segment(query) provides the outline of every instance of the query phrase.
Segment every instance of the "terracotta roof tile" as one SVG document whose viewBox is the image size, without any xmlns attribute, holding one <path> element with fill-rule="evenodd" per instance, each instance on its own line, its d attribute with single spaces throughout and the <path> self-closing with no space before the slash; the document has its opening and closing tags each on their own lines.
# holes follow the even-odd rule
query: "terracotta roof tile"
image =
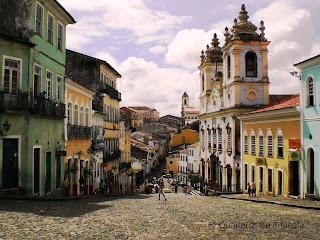
<svg viewBox="0 0 320 240">
<path fill-rule="evenodd" d="M 290 97 L 291 98 L 282 99 L 279 101 L 262 108 L 256 110 L 248 113 L 246 114 L 250 114 L 264 112 L 270 111 L 283 109 L 293 107 L 299 106 L 300 104 L 300 98 L 299 94 L 297 94 Z"/>
</svg>

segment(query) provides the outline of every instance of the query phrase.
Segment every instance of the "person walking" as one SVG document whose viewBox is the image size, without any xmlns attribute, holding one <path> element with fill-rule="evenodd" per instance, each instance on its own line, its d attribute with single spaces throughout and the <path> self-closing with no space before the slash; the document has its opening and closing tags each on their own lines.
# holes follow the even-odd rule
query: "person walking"
<svg viewBox="0 0 320 240">
<path fill-rule="evenodd" d="M 254 195 L 256 198 L 256 186 L 254 181 L 251 186 L 252 190 L 251 191 L 252 197 Z"/>
<path fill-rule="evenodd" d="M 178 190 L 178 186 L 179 185 L 175 184 L 174 188 L 175 190 L 176 195 Z"/>
<path fill-rule="evenodd" d="M 249 182 L 247 185 L 248 192 L 249 198 L 251 194 L 251 187 Z"/>
<path fill-rule="evenodd" d="M 81 176 L 79 180 L 80 190 L 80 194 L 84 194 L 84 188 L 85 180 L 83 176 Z"/>
<path fill-rule="evenodd" d="M 67 178 L 66 176 L 62 182 L 63 193 L 63 197 L 66 197 L 68 194 L 68 187 L 69 183 Z"/>
<path fill-rule="evenodd" d="M 166 202 L 166 198 L 164 194 L 164 186 L 163 181 L 160 186 L 159 199 L 160 202 L 160 197 L 162 194 L 165 199 Z"/>
<path fill-rule="evenodd" d="M 100 192 L 103 196 L 105 189 L 105 184 L 103 180 L 102 179 L 99 185 L 100 191 Z"/>
<path fill-rule="evenodd" d="M 208 188 L 207 183 L 204 188 L 205 196 L 208 196 Z"/>
</svg>

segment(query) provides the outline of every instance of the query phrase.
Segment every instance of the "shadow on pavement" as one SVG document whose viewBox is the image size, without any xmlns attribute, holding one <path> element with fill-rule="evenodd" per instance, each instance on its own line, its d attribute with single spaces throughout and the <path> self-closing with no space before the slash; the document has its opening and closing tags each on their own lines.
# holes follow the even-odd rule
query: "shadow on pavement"
<svg viewBox="0 0 320 240">
<path fill-rule="evenodd" d="M 61 201 L 40 201 L 20 200 L 0 199 L 0 216 L 2 212 L 6 212 L 29 213 L 41 216 L 59 217 L 68 218 L 79 217 L 85 214 L 100 210 L 114 207 L 113 202 L 125 199 L 139 200 L 148 198 L 151 196 L 141 195 L 128 195 L 130 196 L 123 195 L 125 196 L 95 196 L 91 198 L 83 199 L 79 200 Z"/>
</svg>

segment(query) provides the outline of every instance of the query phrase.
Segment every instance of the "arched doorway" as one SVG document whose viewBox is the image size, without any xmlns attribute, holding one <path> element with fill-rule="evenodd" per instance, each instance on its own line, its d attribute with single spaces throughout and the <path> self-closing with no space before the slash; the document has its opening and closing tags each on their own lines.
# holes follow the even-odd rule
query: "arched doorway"
<svg viewBox="0 0 320 240">
<path fill-rule="evenodd" d="M 314 150 L 311 148 L 309 148 L 307 154 L 307 192 L 310 194 L 314 194 Z"/>
<path fill-rule="evenodd" d="M 232 167 L 228 164 L 226 165 L 227 173 L 227 191 L 230 192 L 232 191 Z"/>
</svg>

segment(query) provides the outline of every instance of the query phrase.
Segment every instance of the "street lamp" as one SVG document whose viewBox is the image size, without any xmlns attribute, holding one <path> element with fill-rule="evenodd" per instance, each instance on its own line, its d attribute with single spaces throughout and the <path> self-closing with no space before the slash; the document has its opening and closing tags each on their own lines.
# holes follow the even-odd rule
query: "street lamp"
<svg viewBox="0 0 320 240">
<path fill-rule="evenodd" d="M 7 121 L 9 120 L 6 120 L 2 127 L 2 129 L 0 129 L 0 136 L 2 137 L 7 135 L 7 133 L 10 129 L 11 124 Z"/>
</svg>

